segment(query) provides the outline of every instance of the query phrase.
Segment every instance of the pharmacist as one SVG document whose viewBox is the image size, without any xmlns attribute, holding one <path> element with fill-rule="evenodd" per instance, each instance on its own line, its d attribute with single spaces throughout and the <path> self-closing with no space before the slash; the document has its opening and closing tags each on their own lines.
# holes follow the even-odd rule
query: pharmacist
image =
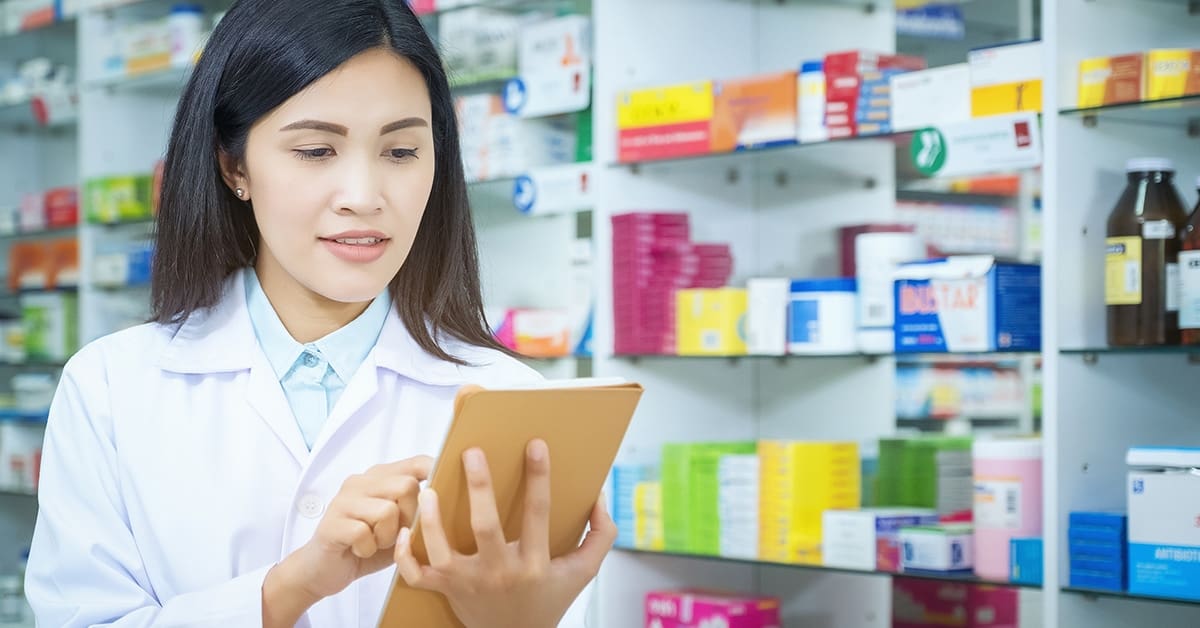
<svg viewBox="0 0 1200 628">
<path fill-rule="evenodd" d="M 238 0 L 216 29 L 185 90 L 168 148 L 157 228 L 152 293 L 153 323 L 102 338 L 83 349 L 66 367 L 51 410 L 43 458 L 40 510 L 28 568 L 27 593 L 40 625 L 58 627 L 376 626 L 396 572 L 413 587 L 444 593 L 466 627 L 581 625 L 589 585 L 615 538 L 615 527 L 599 502 L 593 512 L 590 532 L 575 552 L 551 562 L 548 546 L 549 454 L 543 442 L 532 442 L 527 450 L 528 496 L 521 539 L 506 544 L 485 462 L 469 452 L 465 460 L 478 552 L 467 557 L 438 542 L 437 495 L 418 489 L 447 430 L 456 389 L 463 384 L 504 385 L 537 377 L 496 345 L 482 315 L 479 274 L 450 89 L 435 48 L 403 0 Z M 417 565 L 407 539 L 418 501 L 432 566 Z"/>
</svg>

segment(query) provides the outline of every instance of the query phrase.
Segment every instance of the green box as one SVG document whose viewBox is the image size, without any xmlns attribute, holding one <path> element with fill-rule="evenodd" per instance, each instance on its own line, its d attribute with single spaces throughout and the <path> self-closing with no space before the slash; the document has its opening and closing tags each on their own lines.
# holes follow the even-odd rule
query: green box
<svg viewBox="0 0 1200 628">
<path fill-rule="evenodd" d="M 35 361 L 64 361 L 71 357 L 79 348 L 78 298 L 77 294 L 48 292 L 27 294 L 21 296 L 22 319 L 25 330 L 25 348 L 28 359 Z"/>
<path fill-rule="evenodd" d="M 709 555 L 719 555 L 718 470 L 720 458 L 725 455 L 755 454 L 758 446 L 753 442 L 732 443 L 667 444 L 663 447 L 661 475 L 665 550 L 675 552 Z"/>
<path fill-rule="evenodd" d="M 150 175 L 131 175 L 99 178 L 88 180 L 84 185 L 84 209 L 88 222 L 96 224 L 108 224 L 129 221 L 146 220 L 153 216 L 151 196 L 154 178 Z"/>
</svg>

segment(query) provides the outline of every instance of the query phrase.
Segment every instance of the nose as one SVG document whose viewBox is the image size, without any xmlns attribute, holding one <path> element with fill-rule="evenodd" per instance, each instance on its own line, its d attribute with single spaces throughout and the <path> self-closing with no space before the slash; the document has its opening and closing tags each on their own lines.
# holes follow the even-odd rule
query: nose
<svg viewBox="0 0 1200 628">
<path fill-rule="evenodd" d="M 378 213 L 382 211 L 382 177 L 370 160 L 364 159 L 344 160 L 345 167 L 336 174 L 342 183 L 336 196 L 333 209 L 340 214 L 361 214 Z"/>
</svg>

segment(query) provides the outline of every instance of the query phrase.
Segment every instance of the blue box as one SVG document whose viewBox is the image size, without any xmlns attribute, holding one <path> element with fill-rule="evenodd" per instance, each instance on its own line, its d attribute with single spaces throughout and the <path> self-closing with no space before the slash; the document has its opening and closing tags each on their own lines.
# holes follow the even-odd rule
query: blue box
<svg viewBox="0 0 1200 628">
<path fill-rule="evenodd" d="M 991 256 L 960 256 L 901 265 L 894 275 L 895 319 L 895 352 L 900 353 L 998 352 L 1015 351 L 1039 351 L 1041 347 L 1041 266 L 1000 262 Z"/>
<path fill-rule="evenodd" d="M 1123 564 L 1127 553 L 1127 545 L 1122 541 L 1115 541 L 1109 542 L 1070 538 L 1069 543 L 1069 554 L 1072 560 L 1077 559 L 1119 562 Z"/>
<path fill-rule="evenodd" d="M 1010 540 L 1010 579 L 1013 583 L 1036 586 L 1043 585 L 1043 542 L 1041 538 L 1015 538 Z"/>
<path fill-rule="evenodd" d="M 1072 538 L 1088 538 L 1099 539 L 1118 538 L 1124 541 L 1126 537 L 1128 517 L 1123 513 L 1091 512 L 1072 512 L 1069 516 L 1069 533 Z"/>
<path fill-rule="evenodd" d="M 1129 518 L 1128 543 L 1128 584 L 1130 593 L 1200 601 L 1200 528 L 1197 524 L 1199 513 L 1196 496 L 1200 494 L 1200 476 L 1183 469 L 1162 471 L 1132 469 L 1128 474 L 1127 494 Z"/>
<path fill-rule="evenodd" d="M 1124 574 L 1112 574 L 1072 570 L 1069 575 L 1069 582 L 1071 587 L 1106 591 L 1122 592 L 1127 589 Z"/>
</svg>

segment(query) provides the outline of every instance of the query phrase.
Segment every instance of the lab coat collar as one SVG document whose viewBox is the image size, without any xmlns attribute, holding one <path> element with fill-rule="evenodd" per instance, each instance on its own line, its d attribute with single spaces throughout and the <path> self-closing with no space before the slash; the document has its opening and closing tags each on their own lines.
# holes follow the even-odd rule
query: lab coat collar
<svg viewBox="0 0 1200 628">
<path fill-rule="evenodd" d="M 244 269 L 231 274 L 227 281 L 222 299 L 213 307 L 193 313 L 182 323 L 157 363 L 163 370 L 183 374 L 203 374 L 250 370 L 261 351 L 254 333 L 246 301 Z M 391 307 L 372 354 L 375 364 L 404 377 L 429 385 L 459 386 L 468 382 L 464 368 L 431 355 L 419 346 L 408 331 L 395 308 Z M 451 353 L 469 361 L 476 353 L 461 343 L 443 340 L 443 346 Z"/>
</svg>

